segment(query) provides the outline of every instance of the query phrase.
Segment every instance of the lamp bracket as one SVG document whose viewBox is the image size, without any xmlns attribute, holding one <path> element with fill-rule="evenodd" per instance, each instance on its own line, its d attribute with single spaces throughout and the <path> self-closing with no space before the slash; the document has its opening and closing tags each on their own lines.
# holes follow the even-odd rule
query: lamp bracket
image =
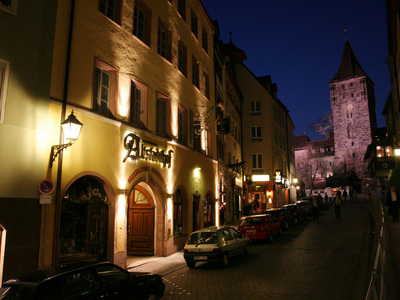
<svg viewBox="0 0 400 300">
<path fill-rule="evenodd" d="M 74 143 L 70 142 L 66 144 L 57 145 L 53 145 L 51 148 L 51 154 L 50 167 L 54 166 L 53 165 L 53 163 L 60 152 L 69 147 Z"/>
</svg>

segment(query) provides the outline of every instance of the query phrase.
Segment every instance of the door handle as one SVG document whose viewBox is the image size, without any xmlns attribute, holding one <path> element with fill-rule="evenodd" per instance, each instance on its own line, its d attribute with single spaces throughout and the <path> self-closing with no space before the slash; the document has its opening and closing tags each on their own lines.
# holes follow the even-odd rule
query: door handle
<svg viewBox="0 0 400 300">
<path fill-rule="evenodd" d="M 131 226 L 129 224 L 128 229 L 128 233 L 130 233 Z"/>
</svg>

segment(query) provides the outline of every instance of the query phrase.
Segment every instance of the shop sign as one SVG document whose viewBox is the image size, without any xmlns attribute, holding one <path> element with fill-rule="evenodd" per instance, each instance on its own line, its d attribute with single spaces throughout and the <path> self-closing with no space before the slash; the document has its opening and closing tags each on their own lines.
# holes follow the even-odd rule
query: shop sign
<svg viewBox="0 0 400 300">
<path fill-rule="evenodd" d="M 123 160 L 124 164 L 129 157 L 134 160 L 141 159 L 155 162 L 159 163 L 164 167 L 171 168 L 171 157 L 173 152 L 171 149 L 167 152 L 163 150 L 159 150 L 157 147 L 151 148 L 146 148 L 145 144 L 140 142 L 141 139 L 137 136 L 131 133 L 124 138 L 124 146 L 127 151 L 127 153 Z"/>
<path fill-rule="evenodd" d="M 166 181 L 161 173 L 155 168 L 148 166 L 144 166 L 135 170 L 128 178 L 128 183 L 131 183 L 134 178 L 138 175 L 143 172 L 150 172 L 156 175 L 163 183 L 166 188 L 167 186 L 167 185 Z"/>
<path fill-rule="evenodd" d="M 275 173 L 275 183 L 280 183 L 278 184 L 282 183 L 282 177 L 280 169 L 279 171 L 278 169 Z"/>
</svg>

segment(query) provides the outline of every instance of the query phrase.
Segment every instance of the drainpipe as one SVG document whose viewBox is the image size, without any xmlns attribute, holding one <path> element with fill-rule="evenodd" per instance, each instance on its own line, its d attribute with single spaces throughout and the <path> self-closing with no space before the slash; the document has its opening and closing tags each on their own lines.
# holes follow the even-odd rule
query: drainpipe
<svg viewBox="0 0 400 300">
<path fill-rule="evenodd" d="M 56 185 L 55 222 L 54 226 L 53 248 L 52 265 L 56 267 L 58 259 L 59 243 L 60 228 L 61 208 L 61 188 L 62 172 L 63 150 L 59 154 L 58 158 L 57 181 Z M 73 29 L 74 17 L 75 4 L 75 0 L 72 0 L 71 3 L 70 20 L 69 24 L 68 39 L 66 61 L 66 65 L 64 81 L 64 88 L 63 95 L 61 116 L 61 120 L 60 124 L 65 120 L 66 116 L 67 100 L 68 96 L 69 76 L 70 67 L 71 49 Z M 60 125 L 60 145 L 63 141 L 63 131 Z"/>
</svg>

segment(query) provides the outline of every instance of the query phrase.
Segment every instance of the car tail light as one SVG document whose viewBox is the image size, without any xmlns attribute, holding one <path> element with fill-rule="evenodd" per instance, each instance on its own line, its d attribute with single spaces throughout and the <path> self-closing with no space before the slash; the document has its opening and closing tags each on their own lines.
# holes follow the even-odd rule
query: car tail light
<svg viewBox="0 0 400 300">
<path fill-rule="evenodd" d="M 215 248 L 211 251 L 215 253 L 220 253 L 221 252 L 221 248 Z"/>
<path fill-rule="evenodd" d="M 184 249 L 184 253 L 187 253 L 190 252 L 186 249 Z"/>
</svg>

